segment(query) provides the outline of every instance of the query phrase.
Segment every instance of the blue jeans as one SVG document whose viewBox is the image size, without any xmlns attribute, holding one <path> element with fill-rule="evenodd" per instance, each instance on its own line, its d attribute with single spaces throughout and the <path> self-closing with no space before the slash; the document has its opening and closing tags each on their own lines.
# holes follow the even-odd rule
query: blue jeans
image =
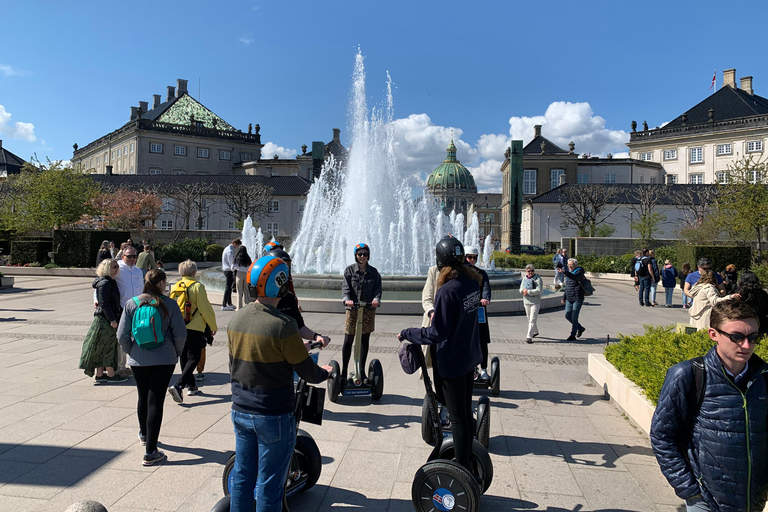
<svg viewBox="0 0 768 512">
<path fill-rule="evenodd" d="M 665 304 L 669 306 L 671 306 L 673 301 L 673 295 L 675 288 L 673 287 L 668 287 L 666 288 L 665 289 Z"/>
<path fill-rule="evenodd" d="M 658 282 L 652 280 L 650 286 L 650 298 L 652 303 L 656 303 L 656 295 Z"/>
<path fill-rule="evenodd" d="M 687 512 L 711 512 L 711 509 L 701 497 L 686 500 L 686 508 Z"/>
<path fill-rule="evenodd" d="M 639 277 L 638 281 L 639 287 L 639 300 L 640 304 L 650 304 L 651 278 L 650 276 L 645 276 L 643 277 Z"/>
<path fill-rule="evenodd" d="M 232 410 L 231 417 L 236 437 L 236 460 L 233 470 L 233 485 L 231 491 L 230 512 L 253 512 L 254 489 L 258 483 L 256 495 L 256 512 L 281 512 L 286 479 L 296 440 L 296 421 L 293 413 L 275 416 L 247 414 Z"/>
<path fill-rule="evenodd" d="M 579 320 L 579 316 L 580 310 L 583 304 L 583 301 L 579 301 L 571 302 L 566 299 L 565 306 L 565 317 L 572 325 L 571 332 L 571 336 L 575 336 L 578 330 L 584 330 L 583 326 L 580 325 Z"/>
<path fill-rule="evenodd" d="M 682 295 L 683 305 L 686 306 L 686 305 L 691 307 L 693 300 L 692 298 L 688 296 L 683 292 Z"/>
</svg>

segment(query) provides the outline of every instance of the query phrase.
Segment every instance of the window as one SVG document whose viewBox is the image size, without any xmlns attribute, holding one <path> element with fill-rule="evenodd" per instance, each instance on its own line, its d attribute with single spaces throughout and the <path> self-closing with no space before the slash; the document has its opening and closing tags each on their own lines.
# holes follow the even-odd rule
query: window
<svg viewBox="0 0 768 512">
<path fill-rule="evenodd" d="M 108 162 L 109 158 L 109 154 L 108 152 L 104 154 L 104 160 L 105 166 Z"/>
<path fill-rule="evenodd" d="M 747 151 L 750 152 L 761 152 L 763 149 L 763 142 L 761 141 L 748 141 L 747 144 Z"/>
<path fill-rule="evenodd" d="M 197 153 L 198 158 L 209 158 L 209 149 L 205 148 L 198 148 Z"/>
<path fill-rule="evenodd" d="M 158 168 L 150 168 L 149 170 L 149 174 L 152 175 L 158 175 L 162 174 L 162 170 Z"/>
<path fill-rule="evenodd" d="M 207 218 L 203 218 L 202 221 L 202 225 L 201 227 L 200 220 L 201 219 L 196 219 L 195 222 L 195 228 L 193 229 L 199 230 L 203 230 L 207 229 Z"/>
<path fill-rule="evenodd" d="M 186 173 L 186 171 L 184 170 L 174 170 L 173 173 L 175 175 L 185 175 Z"/>
<path fill-rule="evenodd" d="M 163 145 L 161 144 L 155 143 L 151 143 L 150 146 L 150 152 L 153 153 L 162 153 L 163 151 Z"/>
<path fill-rule="evenodd" d="M 236 224 L 235 221 L 228 221 L 228 228 L 229 230 L 233 230 L 236 228 Z"/>
<path fill-rule="evenodd" d="M 174 225 L 174 221 L 172 220 L 161 220 L 160 225 L 160 229 L 167 230 L 172 230 Z"/>
<path fill-rule="evenodd" d="M 185 146 L 174 146 L 174 154 L 178 156 L 185 156 L 187 155 L 186 148 Z"/>
<path fill-rule="evenodd" d="M 244 161 L 248 161 L 252 159 L 252 154 L 250 153 L 241 153 L 241 160 Z"/>
<path fill-rule="evenodd" d="M 532 195 L 537 193 L 536 183 L 537 177 L 537 169 L 525 169 L 523 172 L 523 194 Z"/>
<path fill-rule="evenodd" d="M 677 159 L 677 150 L 671 149 L 673 150 L 664 150 L 663 155 L 664 160 L 673 160 Z"/>
<path fill-rule="evenodd" d="M 604 183 L 616 183 L 616 174 L 614 173 L 606 173 L 604 177 Z"/>
<path fill-rule="evenodd" d="M 162 210 L 164 212 L 169 212 L 173 210 L 174 209 L 174 205 L 173 200 L 169 199 L 165 198 L 167 199 L 163 199 Z"/>
<path fill-rule="evenodd" d="M 116 151 L 113 150 L 112 152 L 112 156 L 111 154 L 113 161 L 116 157 Z"/>
<path fill-rule="evenodd" d="M 689 184 L 703 184 L 704 182 L 704 175 L 702 174 L 691 174 L 689 177 Z"/>
<path fill-rule="evenodd" d="M 96 160 L 96 165 L 99 166 L 100 164 L 100 157 L 97 157 Z"/>
<path fill-rule="evenodd" d="M 280 174 L 276 172 L 272 172 L 271 175 L 272 177 L 276 177 L 280 176 Z"/>
<path fill-rule="evenodd" d="M 640 153 L 640 160 L 643 161 L 652 161 L 653 152 L 646 152 L 644 153 Z"/>
<path fill-rule="evenodd" d="M 728 180 L 728 176 L 726 172 L 724 171 L 718 171 L 716 174 L 716 180 L 718 184 L 726 184 Z"/>
<path fill-rule="evenodd" d="M 585 184 L 589 183 L 589 174 L 587 173 L 579 173 L 578 176 L 577 183 L 581 184 Z"/>
<path fill-rule="evenodd" d="M 277 222 L 267 222 L 267 232 L 271 235 L 269 236 L 275 237 L 278 235 L 279 223 Z"/>
<path fill-rule="evenodd" d="M 204 128 L 205 126 L 203 121 L 195 121 L 195 126 L 198 128 Z"/>
<path fill-rule="evenodd" d="M 644 175 L 640 175 L 639 178 L 639 183 L 643 184 L 645 182 L 644 179 Z"/>
<path fill-rule="evenodd" d="M 230 160 L 231 156 L 231 153 L 228 151 L 219 150 L 219 160 Z"/>
<path fill-rule="evenodd" d="M 298 176 L 298 173 L 292 172 L 291 175 L 293 177 Z"/>
<path fill-rule="evenodd" d="M 269 212 L 274 213 L 280 212 L 279 211 L 279 201 L 275 200 L 269 202 Z"/>
<path fill-rule="evenodd" d="M 750 173 L 750 177 L 749 182 L 753 184 L 757 183 L 759 175 L 757 170 L 751 170 Z"/>
<path fill-rule="evenodd" d="M 130 146 L 130 152 L 133 153 L 135 148 L 135 144 L 133 143 L 131 143 Z"/>
<path fill-rule="evenodd" d="M 121 157 L 122 156 L 121 152 L 121 149 L 118 149 L 117 152 L 117 157 Z"/>
<path fill-rule="evenodd" d="M 668 174 L 670 175 L 667 175 L 667 183 L 670 184 L 676 184 L 677 182 L 677 175 L 672 174 Z"/>
<path fill-rule="evenodd" d="M 695 147 L 690 149 L 690 163 L 703 163 L 703 147 Z"/>
<path fill-rule="evenodd" d="M 651 184 L 656 184 L 657 179 L 655 178 L 657 177 L 650 177 L 649 182 Z"/>
<path fill-rule="evenodd" d="M 128 145 L 124 146 L 123 151 L 123 155 L 126 156 L 128 155 L 128 146 L 126 146 Z"/>
<path fill-rule="evenodd" d="M 129 174 L 134 174 L 134 169 L 132 168 L 129 169 Z"/>
<path fill-rule="evenodd" d="M 728 155 L 732 154 L 732 145 L 730 144 L 719 144 L 721 145 L 717 145 L 717 155 Z"/>
<path fill-rule="evenodd" d="M 562 169 L 550 169 L 550 188 L 556 188 L 560 183 L 560 176 L 565 174 L 565 171 Z"/>
<path fill-rule="evenodd" d="M 301 200 L 298 204 L 298 211 L 299 213 L 303 213 L 305 209 L 306 203 L 302 201 Z"/>
</svg>

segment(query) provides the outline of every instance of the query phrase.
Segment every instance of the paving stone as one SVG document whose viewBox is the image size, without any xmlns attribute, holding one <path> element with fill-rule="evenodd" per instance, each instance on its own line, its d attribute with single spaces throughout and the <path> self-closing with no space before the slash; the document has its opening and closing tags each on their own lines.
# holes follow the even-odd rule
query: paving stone
<svg viewBox="0 0 768 512">
<path fill-rule="evenodd" d="M 645 512 L 654 508 L 649 496 L 645 494 L 629 472 L 615 471 L 596 471 L 580 468 L 572 468 L 573 473 L 586 498 L 590 508 L 595 510 L 608 509 L 619 509 L 629 511 Z"/>
</svg>

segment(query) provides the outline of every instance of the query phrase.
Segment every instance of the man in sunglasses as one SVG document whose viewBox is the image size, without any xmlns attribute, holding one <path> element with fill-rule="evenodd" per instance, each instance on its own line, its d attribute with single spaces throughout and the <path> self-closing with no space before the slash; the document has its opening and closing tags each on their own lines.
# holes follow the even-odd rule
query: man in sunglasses
<svg viewBox="0 0 768 512">
<path fill-rule="evenodd" d="M 651 426 L 651 444 L 662 471 L 678 496 L 686 501 L 687 511 L 708 512 L 720 511 L 727 512 L 763 510 L 768 493 L 768 387 L 763 372 L 768 372 L 768 365 L 753 352 L 759 339 L 758 321 L 753 310 L 742 301 L 723 301 L 713 307 L 708 335 L 716 344 L 704 357 L 681 362 L 668 370 Z"/>
</svg>

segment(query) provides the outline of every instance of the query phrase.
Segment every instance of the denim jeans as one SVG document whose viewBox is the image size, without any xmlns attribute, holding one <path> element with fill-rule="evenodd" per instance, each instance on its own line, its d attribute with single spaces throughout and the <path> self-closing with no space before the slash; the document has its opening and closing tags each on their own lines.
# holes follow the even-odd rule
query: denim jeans
<svg viewBox="0 0 768 512">
<path fill-rule="evenodd" d="M 691 307 L 693 300 L 692 298 L 688 296 L 683 292 L 682 295 L 683 305 L 686 306 L 686 305 Z"/>
<path fill-rule="evenodd" d="M 650 276 L 645 276 L 643 277 L 639 277 L 638 283 L 639 285 L 639 300 L 640 304 L 650 304 L 651 278 Z"/>
<path fill-rule="evenodd" d="M 687 512 L 712 512 L 711 509 L 701 497 L 690 499 L 686 500 L 686 508 Z"/>
<path fill-rule="evenodd" d="M 665 304 L 669 306 L 671 306 L 673 301 L 673 295 L 675 288 L 673 287 L 668 287 L 666 288 L 665 289 Z"/>
<path fill-rule="evenodd" d="M 578 330 L 584 330 L 583 326 L 579 322 L 579 316 L 580 310 L 583 304 L 583 301 L 579 301 L 571 302 L 566 299 L 565 306 L 565 316 L 568 321 L 572 324 L 571 331 L 571 336 L 575 336 Z"/>
<path fill-rule="evenodd" d="M 656 295 L 658 282 L 652 280 L 650 284 L 650 298 L 652 303 L 655 304 L 656 302 Z"/>
<path fill-rule="evenodd" d="M 254 489 L 258 483 L 256 494 L 256 512 L 281 512 L 286 479 L 296 440 L 296 423 L 293 413 L 275 416 L 247 414 L 232 410 L 231 417 L 236 437 L 236 460 L 233 470 L 233 483 L 231 493 L 230 512 L 253 512 Z"/>
</svg>

